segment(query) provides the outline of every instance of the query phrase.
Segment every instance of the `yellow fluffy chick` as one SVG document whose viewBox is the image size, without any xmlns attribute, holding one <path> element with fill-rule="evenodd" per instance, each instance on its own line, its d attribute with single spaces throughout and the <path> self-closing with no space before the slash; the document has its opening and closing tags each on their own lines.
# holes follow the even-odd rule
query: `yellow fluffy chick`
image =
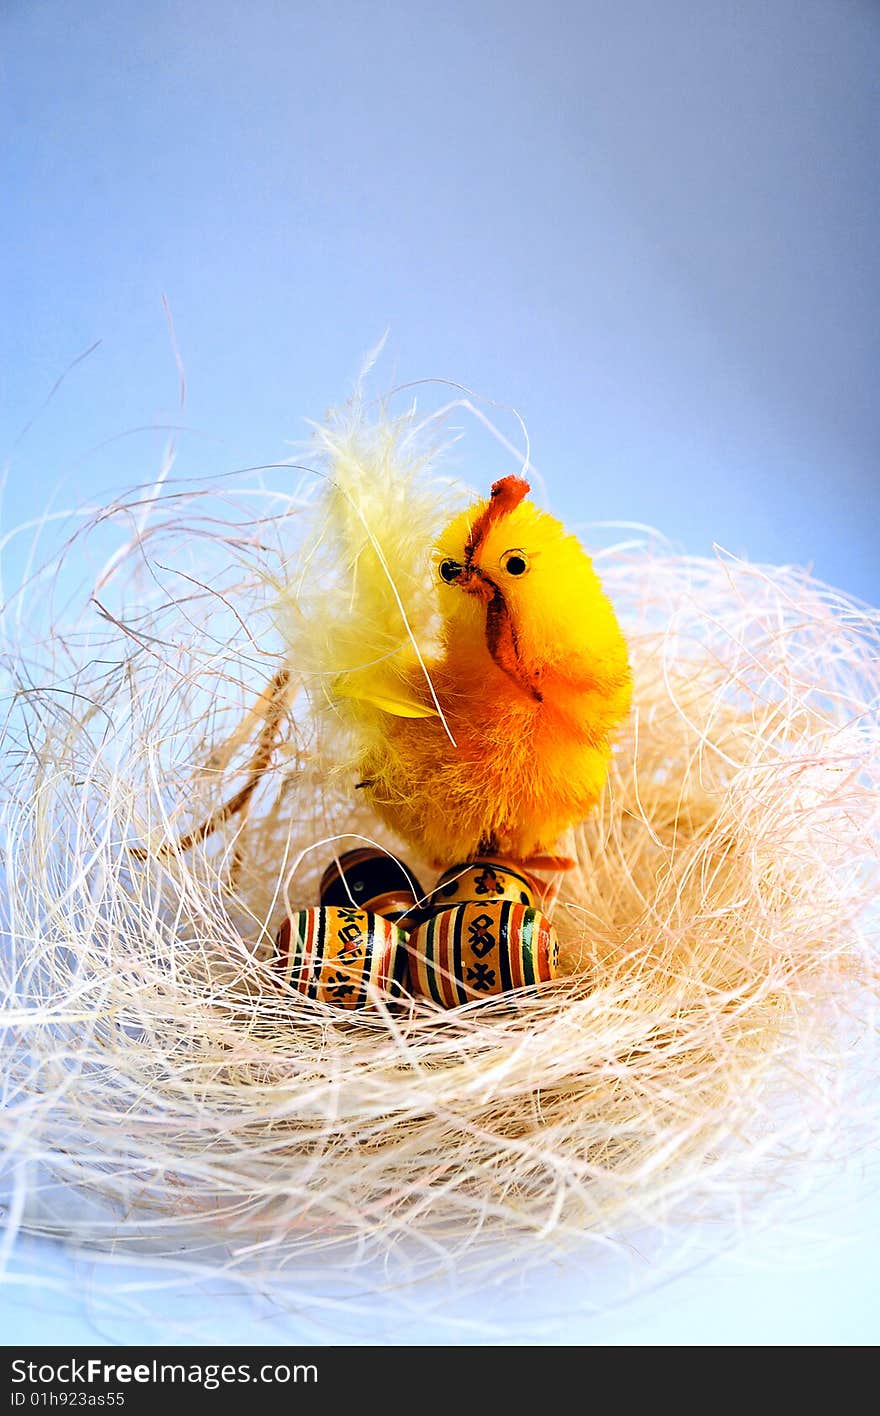
<svg viewBox="0 0 880 1416">
<path fill-rule="evenodd" d="M 337 595 L 309 608 L 286 593 L 281 621 L 289 643 L 291 669 L 320 675 L 327 705 L 345 724 L 354 742 L 359 785 L 378 814 L 400 836 L 440 866 L 485 851 L 524 862 L 553 850 L 562 832 L 592 809 L 606 781 L 612 736 L 629 709 L 631 682 L 626 645 L 616 615 L 580 542 L 555 519 L 533 503 L 525 480 L 508 476 L 494 484 L 491 497 L 455 515 L 438 536 L 425 533 L 438 504 L 418 491 L 418 469 L 408 464 L 400 428 L 390 428 L 379 442 L 325 438 L 333 477 L 322 538 L 336 556 Z"/>
</svg>

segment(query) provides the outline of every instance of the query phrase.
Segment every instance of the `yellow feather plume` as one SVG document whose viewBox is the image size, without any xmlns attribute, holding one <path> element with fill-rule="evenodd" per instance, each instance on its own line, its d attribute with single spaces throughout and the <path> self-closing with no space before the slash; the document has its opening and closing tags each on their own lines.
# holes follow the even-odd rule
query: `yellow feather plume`
<svg viewBox="0 0 880 1416">
<path fill-rule="evenodd" d="M 433 472 L 439 449 L 419 424 L 414 408 L 395 418 L 366 419 L 357 401 L 315 430 L 314 443 L 327 484 L 315 507 L 312 547 L 279 597 L 278 620 L 293 671 L 311 693 L 320 695 L 350 722 L 357 755 L 376 736 L 386 715 L 421 717 L 437 715 L 426 665 L 438 648 L 441 627 L 432 554 L 441 530 L 464 503 L 464 490 Z M 424 684 L 425 695 L 412 695 L 413 674 Z"/>
</svg>

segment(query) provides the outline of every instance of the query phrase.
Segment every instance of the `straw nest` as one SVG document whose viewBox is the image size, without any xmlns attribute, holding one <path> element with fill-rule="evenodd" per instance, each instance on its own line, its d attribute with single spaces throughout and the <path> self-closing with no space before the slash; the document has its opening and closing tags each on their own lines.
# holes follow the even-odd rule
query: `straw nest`
<svg viewBox="0 0 880 1416">
<path fill-rule="evenodd" d="M 616 545 L 595 561 L 628 633 L 635 678 L 634 713 L 619 741 L 602 807 L 564 843 L 578 865 L 563 878 L 553 916 L 562 940 L 562 978 L 508 1002 L 487 1000 L 443 1013 L 427 1002 L 351 1015 L 277 988 L 267 961 L 286 909 L 317 903 L 317 880 L 333 854 L 365 840 L 389 847 L 432 878 L 362 807 L 302 693 L 293 692 L 250 809 L 192 848 L 138 861 L 131 846 L 178 839 L 242 785 L 254 738 L 237 730 L 281 661 L 272 611 L 279 585 L 308 552 L 310 481 L 288 470 L 206 486 L 164 485 L 86 515 L 60 556 L 29 577 L 7 606 L 5 657 L 8 687 L 3 758 L 4 984 L 7 1031 L 5 1134 L 15 1216 L 32 1230 L 154 1253 L 224 1244 L 243 1268 L 257 1257 L 282 1273 L 294 1260 L 347 1243 L 375 1256 L 413 1241 L 423 1254 L 474 1258 L 493 1235 L 519 1256 L 680 1216 L 728 1215 L 821 1157 L 841 1153 L 869 1125 L 877 971 L 869 930 L 878 874 L 878 616 L 796 571 L 674 555 L 655 543 Z"/>
</svg>

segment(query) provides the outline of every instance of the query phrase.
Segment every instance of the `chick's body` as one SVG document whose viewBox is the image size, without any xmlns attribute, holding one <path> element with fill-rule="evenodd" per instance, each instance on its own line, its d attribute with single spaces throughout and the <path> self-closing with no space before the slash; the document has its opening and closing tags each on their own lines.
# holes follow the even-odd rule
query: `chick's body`
<svg viewBox="0 0 880 1416">
<path fill-rule="evenodd" d="M 549 850 L 567 826 L 585 816 L 597 801 L 606 779 L 609 748 L 559 720 L 552 709 L 516 700 L 486 654 L 483 664 L 471 662 L 475 677 L 463 685 L 463 670 L 446 663 L 430 666 L 435 689 L 455 742 L 453 747 L 439 719 L 393 718 L 383 746 L 368 753 L 361 764 L 371 804 L 401 837 L 423 850 L 438 866 L 488 850 L 518 861 Z M 499 696 L 493 704 L 489 697 L 495 690 Z"/>
<path fill-rule="evenodd" d="M 372 679 L 373 703 L 383 705 L 361 762 L 363 788 L 377 812 L 395 831 L 441 865 L 488 849 L 520 861 L 551 850 L 564 829 L 590 812 L 605 786 L 613 732 L 630 707 L 630 676 L 626 646 L 615 615 L 583 548 L 556 520 L 525 499 L 528 485 L 510 476 L 495 484 L 492 498 L 456 518 L 442 536 L 434 561 L 442 625 L 440 654 L 423 668 L 415 657 L 396 664 L 392 688 L 385 669 Z M 369 712 L 370 682 L 350 705 Z"/>
</svg>

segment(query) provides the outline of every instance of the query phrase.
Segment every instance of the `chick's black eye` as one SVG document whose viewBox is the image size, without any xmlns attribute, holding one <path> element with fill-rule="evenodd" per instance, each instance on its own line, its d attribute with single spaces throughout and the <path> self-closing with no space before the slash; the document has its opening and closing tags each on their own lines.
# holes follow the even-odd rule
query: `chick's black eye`
<svg viewBox="0 0 880 1416">
<path fill-rule="evenodd" d="M 439 566 L 439 573 L 441 578 L 447 583 L 452 583 L 461 573 L 462 568 L 460 564 L 451 559 L 444 559 Z"/>
<path fill-rule="evenodd" d="M 528 569 L 528 562 L 522 553 L 517 551 L 512 551 L 505 554 L 502 558 L 502 566 L 506 573 L 512 576 L 517 577 L 524 575 Z"/>
</svg>

